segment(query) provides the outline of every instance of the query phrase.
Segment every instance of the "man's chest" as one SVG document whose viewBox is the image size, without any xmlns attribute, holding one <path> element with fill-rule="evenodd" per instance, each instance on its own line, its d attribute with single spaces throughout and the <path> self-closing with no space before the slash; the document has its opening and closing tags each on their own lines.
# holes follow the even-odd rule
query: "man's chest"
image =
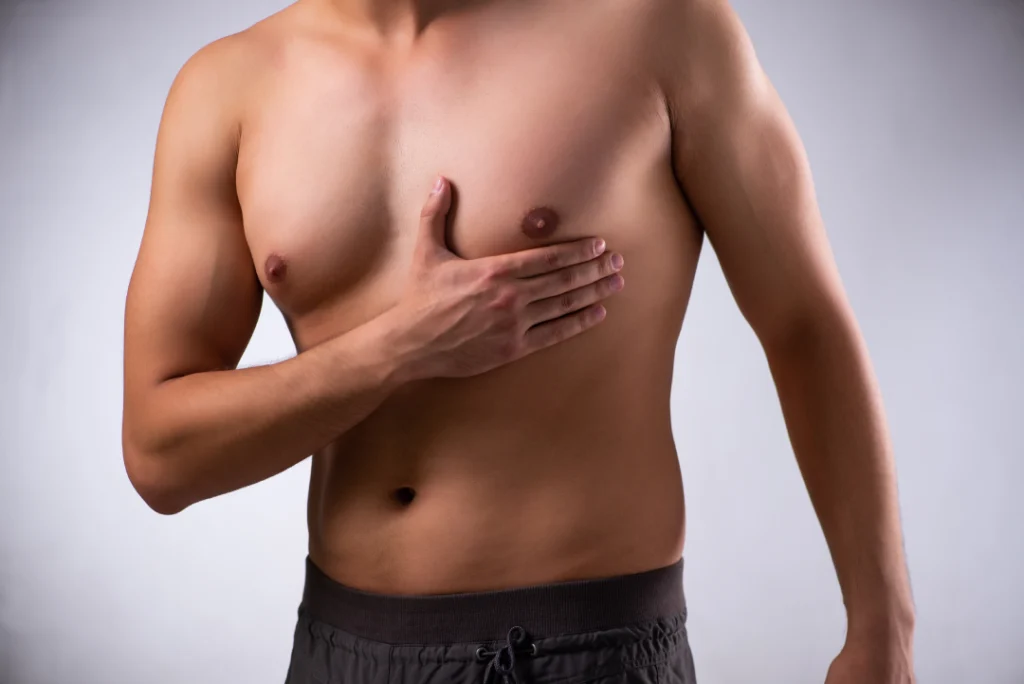
<svg viewBox="0 0 1024 684">
<path fill-rule="evenodd" d="M 300 316 L 332 300 L 363 311 L 362 319 L 387 306 L 402 284 L 421 207 L 436 174 L 443 173 L 455 187 L 455 200 L 449 219 L 448 246 L 466 259 L 601 233 L 612 244 L 625 227 L 614 218 L 647 190 L 654 166 L 665 162 L 669 141 L 668 127 L 657 91 L 638 59 L 622 42 L 601 41 L 602 32 L 585 26 L 573 35 L 560 37 L 542 22 L 457 40 L 453 35 L 430 48 L 398 57 L 360 57 L 311 46 L 296 47 L 264 89 L 243 126 L 237 185 L 253 260 L 269 293 L 286 314 Z M 541 236 L 524 229 L 524 218 L 540 207 L 558 220 L 554 231 Z M 273 257 L 288 264 L 283 278 L 273 278 L 264 266 Z"/>
</svg>

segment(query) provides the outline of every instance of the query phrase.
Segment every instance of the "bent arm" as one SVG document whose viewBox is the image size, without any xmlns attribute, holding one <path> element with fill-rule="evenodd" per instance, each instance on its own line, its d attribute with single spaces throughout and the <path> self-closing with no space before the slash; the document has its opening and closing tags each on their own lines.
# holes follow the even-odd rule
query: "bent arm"
<svg viewBox="0 0 1024 684">
<path fill-rule="evenodd" d="M 849 619 L 850 634 L 910 634 L 913 612 L 902 544 L 893 459 L 879 391 L 864 342 L 841 283 L 820 216 L 806 154 L 782 102 L 760 66 L 746 32 L 726 0 L 675 1 L 671 25 L 676 34 L 661 52 L 662 77 L 673 118 L 674 164 L 680 186 L 697 215 L 719 259 L 736 302 L 764 348 L 802 476 L 825 535 L 835 565 Z"/>
<path fill-rule="evenodd" d="M 144 500 L 159 513 L 175 513 L 198 501 L 250 485 L 291 467 L 366 417 L 387 396 L 395 381 L 396 367 L 385 354 L 388 327 L 386 316 L 279 363 L 241 369 L 236 368 L 258 320 L 263 294 L 243 235 L 242 219 L 234 184 L 239 135 L 240 69 L 245 68 L 236 46 L 227 38 L 201 50 L 181 69 L 168 97 L 157 141 L 149 214 L 126 298 L 124 352 L 123 456 L 129 478 Z"/>
</svg>

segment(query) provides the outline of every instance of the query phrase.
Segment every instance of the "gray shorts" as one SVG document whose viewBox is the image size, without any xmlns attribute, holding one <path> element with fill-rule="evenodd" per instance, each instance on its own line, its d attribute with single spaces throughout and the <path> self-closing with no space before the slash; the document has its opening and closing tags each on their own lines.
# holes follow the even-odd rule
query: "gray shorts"
<svg viewBox="0 0 1024 684">
<path fill-rule="evenodd" d="M 660 569 L 608 578 L 562 582 L 501 590 L 426 596 L 404 596 L 369 593 L 340 584 L 326 576 L 307 557 L 305 585 L 285 684 L 658 684 L 696 684 L 695 673 L 685 625 L 686 610 L 682 587 L 682 560 Z"/>
</svg>

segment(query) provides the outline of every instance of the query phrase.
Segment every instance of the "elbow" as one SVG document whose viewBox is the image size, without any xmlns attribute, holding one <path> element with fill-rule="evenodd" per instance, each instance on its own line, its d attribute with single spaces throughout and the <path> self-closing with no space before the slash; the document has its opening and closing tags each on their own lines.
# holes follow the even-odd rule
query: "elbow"
<svg viewBox="0 0 1024 684">
<path fill-rule="evenodd" d="M 127 476 L 133 487 L 149 508 L 161 515 L 173 515 L 181 512 L 191 503 L 187 498 L 184 488 L 178 484 L 178 480 L 167 466 L 167 459 L 156 453 L 151 453 L 135 447 L 124 440 L 122 451 Z"/>
<path fill-rule="evenodd" d="M 812 360 L 824 348 L 859 342 L 860 336 L 858 326 L 848 307 L 834 305 L 830 306 L 809 307 L 789 312 L 753 328 L 769 358 Z"/>
</svg>

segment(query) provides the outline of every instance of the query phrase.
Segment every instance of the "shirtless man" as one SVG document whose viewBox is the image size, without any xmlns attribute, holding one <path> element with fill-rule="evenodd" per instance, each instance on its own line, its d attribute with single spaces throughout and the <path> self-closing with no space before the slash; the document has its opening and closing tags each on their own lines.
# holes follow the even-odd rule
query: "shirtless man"
<svg viewBox="0 0 1024 684">
<path fill-rule="evenodd" d="M 684 519 L 683 492 L 668 410 L 674 354 L 704 234 L 717 253 L 737 303 L 765 348 L 795 452 L 832 555 L 849 617 L 846 644 L 827 672 L 827 684 L 911 683 L 913 613 L 903 554 L 891 453 L 876 382 L 827 243 L 803 146 L 727 0 L 302 0 L 251 28 L 210 44 L 186 63 L 170 91 L 158 138 L 150 210 L 126 303 L 123 457 L 132 484 L 154 510 L 166 514 L 271 477 L 313 454 L 308 504 L 309 558 L 287 682 L 694 682 L 681 584 Z M 264 290 L 283 313 L 299 353 L 278 364 L 236 368 L 258 319 Z"/>
</svg>

